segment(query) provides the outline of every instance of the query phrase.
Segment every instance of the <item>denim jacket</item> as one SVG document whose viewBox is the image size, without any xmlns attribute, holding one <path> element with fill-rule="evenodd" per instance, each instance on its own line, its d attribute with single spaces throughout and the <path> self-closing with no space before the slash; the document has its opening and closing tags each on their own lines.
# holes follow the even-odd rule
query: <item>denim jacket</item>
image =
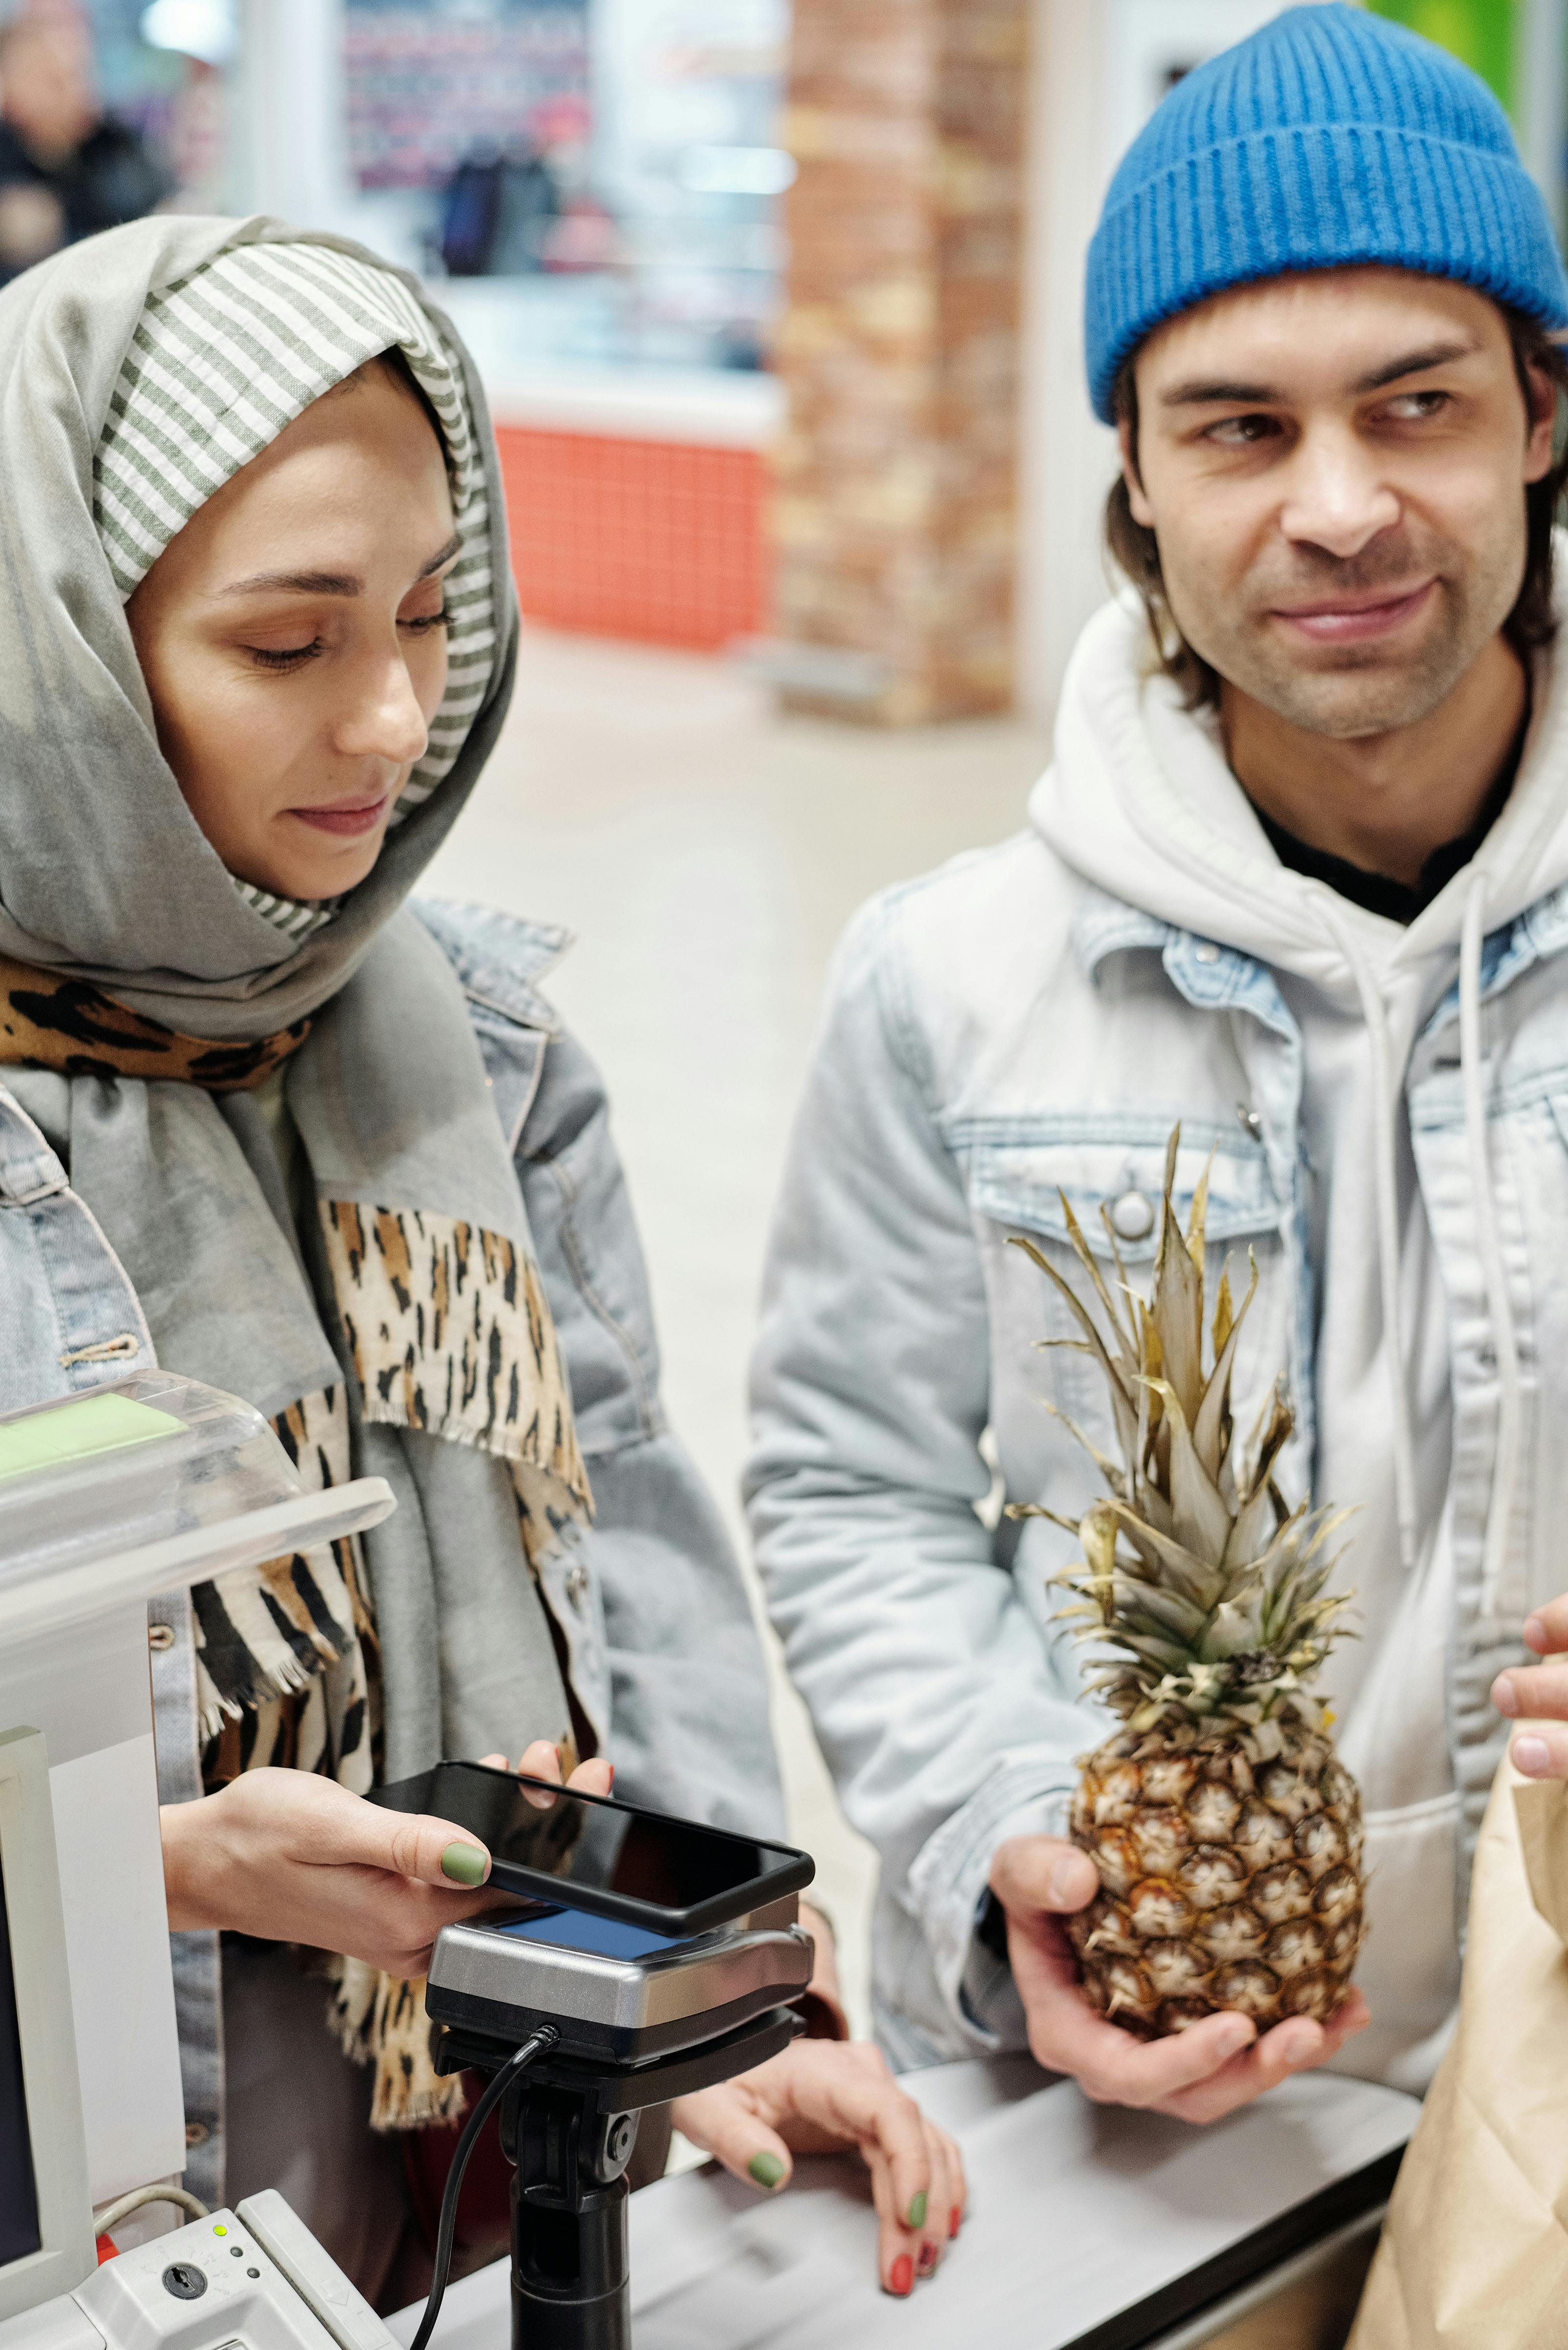
<svg viewBox="0 0 1568 2350">
<path fill-rule="evenodd" d="M 1023 2017 L 1008 1974 L 974 1931 L 992 1854 L 1011 1834 L 1063 1832 L 1078 1757 L 1112 1726 L 1087 1702 L 1051 1581 L 1076 1555 L 1072 1536 L 1044 1521 L 1009 1522 L 1003 1503 L 1044 1501 L 1075 1522 L 1097 1489 L 1094 1471 L 1044 1399 L 1114 1454 L 1109 1403 L 1092 1359 L 1038 1343 L 1077 1334 L 1009 1234 L 1026 1233 L 1072 1276 L 1063 1194 L 1115 1281 L 1098 1210 L 1116 1204 L 1131 1279 L 1148 1277 L 1168 1128 L 1182 1120 L 1175 1207 L 1183 1218 L 1210 1153 L 1209 1284 L 1227 1249 L 1255 1255 L 1261 1281 L 1238 1370 L 1237 1423 L 1245 1430 L 1275 1369 L 1285 1367 L 1303 1418 L 1281 1476 L 1293 1496 L 1313 1483 L 1315 1329 L 1302 1035 L 1267 962 L 1091 887 L 1033 832 L 880 897 L 856 920 L 841 949 L 786 1170 L 767 1274 L 754 1375 L 749 1505 L 771 1611 L 851 1819 L 880 1854 L 874 1992 L 879 2037 L 908 2065 L 1023 2041 Z M 1552 1372 L 1568 1352 L 1568 891 L 1557 887 L 1483 939 L 1479 979 L 1486 1139 L 1523 1386 L 1520 1464 L 1501 1587 L 1482 1610 L 1481 1554 L 1496 1447 L 1499 1388 L 1467 1148 L 1456 988 L 1423 1018 L 1404 1068 L 1401 1097 L 1446 1308 L 1452 1418 L 1447 1582 L 1413 1573 L 1401 1587 L 1409 1645 L 1393 1647 L 1364 1736 L 1375 2030 L 1346 2050 L 1345 2068 L 1423 2086 L 1451 2017 L 1472 1846 L 1506 1730 L 1488 1700 L 1494 1671 L 1519 1659 L 1523 1614 L 1567 1586 L 1568 1449 L 1551 1408 Z M 1444 1795 L 1412 1804 L 1389 1793 L 1411 1720 L 1445 1724 Z M 1397 1555 L 1367 1570 L 1398 1578 Z"/>
<path fill-rule="evenodd" d="M 567 1659 L 575 1695 L 616 1763 L 618 1793 L 628 1800 L 770 1835 L 784 1826 L 761 1649 L 733 1553 L 711 1501 L 661 1409 L 658 1348 L 640 1248 L 597 1070 L 536 991 L 536 979 L 566 949 L 566 934 L 490 911 L 426 901 L 416 909 L 449 957 L 463 986 L 501 1122 L 514 1152 L 540 1267 L 571 1381 L 578 1432 L 595 1495 L 596 1519 L 584 1542 L 545 1565 L 542 1589 Z M 0 1086 L 0 1295 L 5 1299 L 6 1345 L 0 1351 L 0 1412 L 81 1390 L 154 1361 L 143 1316 L 121 1265 L 39 1129 Z M 216 1934 L 172 1935 L 189 2157 L 185 2183 L 211 2205 L 223 2201 L 223 2011 Z M 150 1648 L 161 1800 L 179 1803 L 201 1795 L 190 1607 L 182 1594 L 150 1608 Z"/>
</svg>

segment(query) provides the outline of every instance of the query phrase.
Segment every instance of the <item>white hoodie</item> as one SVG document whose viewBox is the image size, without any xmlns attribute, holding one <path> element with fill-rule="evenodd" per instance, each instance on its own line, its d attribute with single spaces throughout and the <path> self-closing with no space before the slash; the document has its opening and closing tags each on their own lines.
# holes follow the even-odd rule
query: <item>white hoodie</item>
<svg viewBox="0 0 1568 2350">
<path fill-rule="evenodd" d="M 1079 1419 L 1096 1401 L 1064 1360 L 1030 1352 L 1046 1316 L 1040 1282 L 1003 1243 L 1016 1229 L 1060 1243 L 1059 1182 L 1090 1230 L 1099 1200 L 1149 1191 L 1173 1115 L 1190 1139 L 1179 1191 L 1214 1147 L 1224 1236 L 1257 1247 L 1264 1275 L 1247 1378 L 1265 1385 L 1285 1355 L 1306 1428 L 1292 1472 L 1319 1501 L 1355 1505 L 1342 1578 L 1356 1587 L 1361 1637 L 1336 1650 L 1326 1677 L 1369 1818 L 1370 1937 L 1358 1974 L 1375 2017 L 1345 2066 L 1418 2089 L 1431 2074 L 1453 2013 L 1469 1844 L 1504 1731 L 1485 1699 L 1528 1608 L 1568 1586 L 1568 1446 L 1549 1378 L 1568 1340 L 1568 664 L 1542 663 L 1517 784 L 1480 852 L 1407 929 L 1280 865 L 1204 717 L 1188 714 L 1152 665 L 1142 611 L 1130 600 L 1108 606 L 1085 629 L 1064 684 L 1054 762 L 1030 801 L 1033 832 L 875 902 L 846 941 L 786 1179 L 759 1345 L 753 1518 L 774 1616 L 852 1815 L 884 1856 L 877 1996 L 885 2038 L 907 2059 L 1017 2034 L 977 1975 L 969 1930 L 991 1854 L 1002 1835 L 1062 1824 L 1062 1792 L 1093 1726 L 1058 1720 L 1074 1672 L 1043 1589 L 1067 1541 L 1033 1524 L 1012 1555 L 1003 1537 L 961 1535 L 952 1513 L 979 1427 L 992 1426 L 1009 1495 L 1081 1510 L 1093 1486 L 1036 1401 L 1044 1387 Z"/>
<path fill-rule="evenodd" d="M 1430 1808 L 1432 1838 L 1446 1838 L 1456 1794 L 1444 1731 L 1443 1656 L 1452 1611 L 1451 1420 L 1447 1305 L 1413 1152 L 1405 1087 L 1415 1039 L 1460 976 L 1467 907 L 1480 942 L 1568 879 L 1568 699 L 1545 662 L 1515 788 L 1477 855 L 1408 927 L 1370 912 L 1281 864 L 1225 760 L 1214 720 L 1188 712 L 1148 670 L 1142 611 L 1130 598 L 1091 623 L 1075 659 L 1057 735 L 1057 758 L 1031 797 L 1031 820 L 1074 872 L 1148 911 L 1271 966 L 1305 1052 L 1301 1126 L 1319 1315 L 1315 1352 L 1316 1498 L 1356 1506 L 1343 1572 L 1357 1589 L 1361 1635 L 1334 1659 L 1341 1752 L 1376 1813 Z M 1360 1978 L 1376 2014 L 1379 1961 L 1409 1970 L 1391 1936 L 1370 1945 Z M 1514 1375 L 1505 1281 L 1490 1296 L 1500 1368 Z M 1471 1155 L 1478 1227 L 1496 1217 L 1486 1151 Z M 1457 1991 L 1457 1951 L 1445 1930 L 1446 1975 Z M 1508 1500 L 1499 1482 L 1494 1510 L 1500 1525 Z M 1423 2050 L 1415 2056 L 1418 2077 L 1436 2059 Z"/>
</svg>

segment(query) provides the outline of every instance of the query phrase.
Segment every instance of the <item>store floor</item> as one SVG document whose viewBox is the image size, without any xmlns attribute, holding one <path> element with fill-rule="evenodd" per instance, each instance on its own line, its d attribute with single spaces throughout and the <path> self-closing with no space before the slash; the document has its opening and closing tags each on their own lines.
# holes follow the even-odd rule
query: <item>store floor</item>
<svg viewBox="0 0 1568 2350">
<path fill-rule="evenodd" d="M 1040 729 L 1007 720 L 893 734 L 775 715 L 766 692 L 721 660 L 534 632 L 524 639 L 517 691 L 504 739 L 429 884 L 433 890 L 568 925 L 578 941 L 545 988 L 605 1069 L 649 1264 L 663 1346 L 667 1406 L 741 1537 L 737 1484 L 744 1444 L 744 1372 L 765 1236 L 790 1119 L 807 1059 L 826 961 L 848 913 L 873 889 L 1016 829 L 1047 748 Z M 775 1671 L 774 1717 L 796 1837 L 817 1856 L 822 1893 L 839 1927 L 853 2013 L 864 2029 L 872 1857 L 842 1820 L 801 1707 Z"/>
</svg>

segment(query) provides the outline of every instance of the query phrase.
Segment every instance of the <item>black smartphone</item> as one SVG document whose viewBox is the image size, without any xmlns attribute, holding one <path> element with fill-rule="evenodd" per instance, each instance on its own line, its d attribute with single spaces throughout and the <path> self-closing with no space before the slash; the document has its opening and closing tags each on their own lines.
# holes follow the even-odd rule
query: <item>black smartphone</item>
<svg viewBox="0 0 1568 2350">
<path fill-rule="evenodd" d="M 663 1939 L 681 1939 L 732 1921 L 811 1884 L 815 1864 L 804 1852 L 472 1762 L 445 1762 L 415 1777 L 371 1791 L 370 1800 L 397 1811 L 434 1814 L 465 1829 L 484 1842 L 493 1857 L 490 1886 L 548 1905 L 622 1921 Z"/>
</svg>

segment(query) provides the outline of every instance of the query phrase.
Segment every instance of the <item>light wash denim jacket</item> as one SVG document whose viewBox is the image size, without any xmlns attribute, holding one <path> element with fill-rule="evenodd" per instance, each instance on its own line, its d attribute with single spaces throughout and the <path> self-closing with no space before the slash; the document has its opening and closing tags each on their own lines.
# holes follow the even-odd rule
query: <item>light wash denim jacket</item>
<svg viewBox="0 0 1568 2350">
<path fill-rule="evenodd" d="M 662 1413 L 658 1348 L 642 1257 L 599 1075 L 534 985 L 567 943 L 566 933 L 492 912 L 428 901 L 416 907 L 462 980 L 502 1125 L 511 1141 L 546 1293 L 570 1376 L 577 1428 L 595 1496 L 596 1522 L 581 1544 L 545 1565 L 544 1594 L 566 1650 L 573 1687 L 589 1720 L 607 1722 L 619 1796 L 763 1835 L 783 1833 L 784 1814 L 770 1735 L 764 1666 L 737 1563 L 710 1496 Z M 0 1085 L 0 1296 L 5 1297 L 5 1341 L 0 1351 L 0 1412 L 84 1389 L 151 1363 L 140 1312 L 118 1259 L 43 1135 Z M 216 1934 L 172 1935 L 189 2154 L 185 2184 L 212 2206 L 223 2200 L 222 2002 Z M 181 1595 L 149 1610 L 161 1799 L 178 1803 L 201 1794 L 189 1602 Z"/>
<path fill-rule="evenodd" d="M 974 1931 L 992 1854 L 1008 1835 L 1062 1832 L 1077 1759 L 1113 1726 L 1086 1702 L 1051 1580 L 1076 1555 L 1073 1537 L 1044 1521 L 1008 1522 L 1002 1501 L 1045 1502 L 1075 1520 L 1096 1491 L 1094 1472 L 1044 1399 L 1116 1452 L 1104 1382 L 1085 1353 L 1039 1348 L 1078 1335 L 1039 1273 L 1007 1239 L 1023 1232 L 1073 1274 L 1061 1195 L 1104 1256 L 1099 1209 L 1120 1201 L 1131 1277 L 1148 1274 L 1168 1128 L 1182 1120 L 1175 1205 L 1183 1221 L 1210 1152 L 1209 1283 L 1227 1248 L 1255 1254 L 1261 1280 L 1238 1368 L 1236 1421 L 1245 1430 L 1277 1367 L 1287 1367 L 1301 1420 L 1281 1475 L 1295 1495 L 1312 1482 L 1314 1315 L 1302 1036 L 1266 962 L 1087 886 L 1031 832 L 873 900 L 844 940 L 792 1145 L 774 1234 L 753 1377 L 749 1508 L 771 1611 L 850 1818 L 880 1854 L 874 1993 L 878 2038 L 906 2067 L 1023 2041 L 1023 2016 L 1007 1971 Z M 1345 2068 L 1422 2085 L 1451 2015 L 1472 1846 L 1506 1730 L 1488 1700 L 1494 1671 L 1519 1659 L 1522 1616 L 1568 1585 L 1568 1450 L 1557 1399 L 1568 1341 L 1568 886 L 1552 890 L 1484 939 L 1479 972 L 1488 1149 L 1523 1383 L 1521 1461 L 1503 1585 L 1483 1612 L 1480 1561 L 1497 1437 L 1499 1388 L 1465 1128 L 1455 987 L 1417 1033 L 1400 1087 L 1448 1317 L 1452 1405 L 1451 1581 L 1409 1578 L 1407 1638 L 1381 1679 L 1367 1797 L 1376 2030 L 1346 2050 Z M 1446 1721 L 1448 1795 L 1417 1804 L 1378 1791 L 1383 1757 L 1393 1772 L 1408 1718 Z"/>
</svg>

